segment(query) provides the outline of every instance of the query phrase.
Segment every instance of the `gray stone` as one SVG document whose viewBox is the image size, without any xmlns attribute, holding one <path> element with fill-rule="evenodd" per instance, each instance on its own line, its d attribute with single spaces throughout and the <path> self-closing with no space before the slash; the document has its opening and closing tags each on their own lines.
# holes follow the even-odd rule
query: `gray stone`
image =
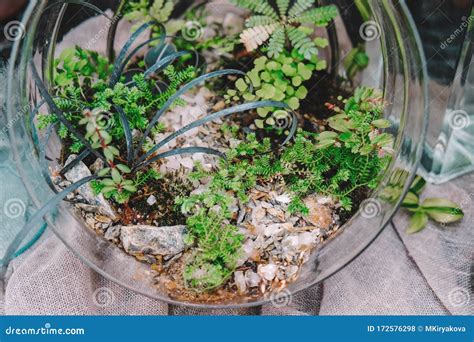
<svg viewBox="0 0 474 342">
<path fill-rule="evenodd" d="M 185 233 L 185 226 L 183 225 L 158 227 L 145 225 L 134 225 L 132 226 L 122 226 L 120 236 L 124 248 L 128 253 L 133 254 L 142 253 L 146 254 L 161 255 L 165 256 L 177 254 L 183 251 L 185 247 L 183 237 Z"/>
<path fill-rule="evenodd" d="M 89 183 L 83 185 L 77 190 L 78 194 L 82 196 L 86 202 L 92 205 L 96 205 L 101 207 L 104 214 L 108 216 L 113 219 L 117 218 L 115 211 L 107 200 L 103 196 L 102 194 L 95 196 Z M 81 161 L 65 174 L 67 180 L 73 183 L 77 182 L 86 177 L 91 176 L 91 172 L 85 164 Z M 67 165 L 71 162 L 77 157 L 75 154 L 71 154 L 66 161 L 65 165 Z"/>
<path fill-rule="evenodd" d="M 150 195 L 147 200 L 147 204 L 150 206 L 154 206 L 152 205 L 156 204 L 157 200 L 155 196 L 154 195 Z"/>
<path fill-rule="evenodd" d="M 110 240 L 108 241 L 113 240 L 119 237 L 120 236 L 121 226 L 119 225 L 115 226 L 113 226 L 109 227 L 104 235 L 105 239 Z"/>
<path fill-rule="evenodd" d="M 234 274 L 234 279 L 239 293 L 241 294 L 245 293 L 247 289 L 245 277 L 243 272 L 241 271 L 236 271 Z"/>
</svg>

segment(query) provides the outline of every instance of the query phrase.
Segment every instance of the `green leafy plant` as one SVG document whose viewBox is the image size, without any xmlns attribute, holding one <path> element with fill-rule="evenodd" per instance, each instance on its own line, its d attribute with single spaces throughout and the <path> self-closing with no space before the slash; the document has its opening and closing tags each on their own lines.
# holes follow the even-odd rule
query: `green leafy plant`
<svg viewBox="0 0 474 342">
<path fill-rule="evenodd" d="M 363 87 L 356 89 L 354 96 L 344 101 L 345 105 L 344 109 L 335 107 L 336 114 L 328 120 L 331 130 L 318 133 L 303 132 L 297 135 L 294 144 L 284 151 L 281 158 L 282 163 L 289 174 L 287 178 L 287 184 L 295 195 L 291 207 L 297 211 L 301 211 L 302 202 L 301 198 L 310 193 L 318 193 L 328 195 L 338 199 L 345 210 L 351 210 L 353 202 L 352 196 L 358 190 L 365 189 L 373 189 L 377 186 L 381 172 L 389 163 L 393 138 L 389 133 L 381 132 L 382 128 L 390 127 L 389 121 L 380 118 L 384 108 L 381 93 L 373 89 Z"/>
<path fill-rule="evenodd" d="M 380 118 L 384 106 L 380 92 L 367 88 L 359 88 L 353 97 L 345 100 L 345 108 L 337 111 L 338 119 L 334 120 L 335 130 L 321 133 L 298 132 L 294 141 L 289 144 L 281 154 L 272 152 L 270 140 L 266 138 L 259 143 L 254 134 L 247 135 L 245 140 L 226 153 L 226 159 L 221 161 L 217 169 L 206 173 L 199 164 L 190 176 L 191 180 L 208 179 L 208 188 L 204 192 L 177 199 L 183 213 L 192 215 L 188 218 L 189 241 L 197 244 L 194 254 L 186 266 L 185 275 L 188 286 L 201 291 L 214 288 L 222 284 L 233 271 L 240 254 L 242 237 L 233 223 L 233 207 L 237 198 L 240 203 L 248 202 L 248 191 L 259 183 L 269 181 L 278 175 L 292 192 L 292 200 L 288 208 L 289 212 L 307 214 L 308 210 L 304 203 L 303 198 L 312 193 L 328 195 L 338 200 L 344 210 L 352 210 L 353 201 L 352 197 L 357 190 L 372 189 L 377 185 L 382 171 L 390 160 L 389 152 L 380 153 L 388 147 L 389 135 L 380 131 L 380 127 L 389 127 L 388 123 Z M 386 137 L 379 141 L 375 138 L 379 136 Z"/>
<path fill-rule="evenodd" d="M 256 49 L 264 43 L 268 41 L 268 46 L 267 50 L 269 58 L 277 57 L 284 52 L 287 39 L 299 53 L 309 60 L 318 53 L 318 46 L 321 45 L 321 39 L 311 39 L 314 29 L 306 24 L 311 24 L 317 26 L 325 26 L 338 15 L 338 9 L 334 6 L 324 6 L 312 8 L 316 0 L 297 0 L 290 9 L 290 0 L 280 0 L 276 1 L 278 10 L 274 9 L 268 0 L 231 0 L 232 3 L 240 7 L 251 10 L 254 15 L 247 19 L 246 24 L 247 28 L 241 35 L 241 40 L 248 51 L 252 51 Z"/>
<path fill-rule="evenodd" d="M 369 62 L 369 58 L 365 51 L 364 45 L 360 44 L 353 48 L 347 55 L 344 59 L 343 64 L 346 71 L 347 79 L 352 80 L 357 73 L 363 70 L 368 66 Z"/>
<path fill-rule="evenodd" d="M 303 83 L 311 78 L 315 70 L 321 70 L 326 68 L 326 63 L 315 56 L 308 63 L 295 48 L 291 54 L 286 52 L 281 53 L 276 59 L 270 59 L 264 56 L 258 58 L 254 60 L 254 67 L 246 75 L 246 77 L 238 79 L 235 83 L 235 89 L 230 89 L 224 97 L 228 103 L 242 99 L 247 101 L 260 100 L 269 100 L 280 101 L 287 104 L 291 109 L 295 110 L 299 108 L 301 100 L 307 96 L 308 90 Z M 267 118 L 268 114 L 275 108 L 267 107 L 256 110 L 261 118 L 255 121 L 257 127 L 263 128 L 265 122 L 271 125 L 273 118 Z"/>
<path fill-rule="evenodd" d="M 462 219 L 464 214 L 459 205 L 448 199 L 442 198 L 426 198 L 421 201 L 421 194 L 425 188 L 426 182 L 421 176 L 417 175 L 410 188 L 407 194 L 404 198 L 401 206 L 411 213 L 410 223 L 406 231 L 410 234 L 419 232 L 425 228 L 429 218 L 444 225 L 458 221 Z M 396 171 L 390 180 L 388 186 L 384 189 L 383 198 L 391 202 L 395 202 L 400 198 L 404 184 L 409 173 L 401 169 Z"/>
<path fill-rule="evenodd" d="M 210 172 L 204 171 L 200 163 L 196 164 L 195 169 L 190 175 L 190 179 L 195 180 L 210 178 L 208 189 L 201 193 L 179 198 L 176 201 L 184 214 L 191 214 L 187 220 L 188 236 L 188 243 L 196 243 L 196 248 L 185 269 L 185 279 L 188 287 L 201 291 L 209 290 L 220 286 L 234 271 L 238 260 L 241 255 L 241 249 L 243 238 L 235 225 L 230 223 L 234 217 L 231 207 L 236 205 L 236 198 L 244 203 L 248 200 L 247 191 L 256 185 L 257 179 L 268 177 L 276 172 L 271 165 L 267 170 L 265 162 L 269 162 L 269 157 L 258 157 L 270 151 L 270 141 L 267 137 L 263 142 L 259 142 L 254 134 L 249 134 L 244 142 L 227 152 L 227 158 L 220 161 L 217 169 Z"/>
<path fill-rule="evenodd" d="M 136 31 L 136 29 L 145 23 L 152 21 L 156 21 L 158 23 L 165 23 L 169 18 L 174 8 L 174 4 L 172 0 L 140 0 L 136 1 L 128 1 L 126 2 L 124 18 L 130 21 L 135 22 L 134 26 L 132 27 L 132 31 Z M 159 28 L 153 26 L 154 32 Z"/>
</svg>

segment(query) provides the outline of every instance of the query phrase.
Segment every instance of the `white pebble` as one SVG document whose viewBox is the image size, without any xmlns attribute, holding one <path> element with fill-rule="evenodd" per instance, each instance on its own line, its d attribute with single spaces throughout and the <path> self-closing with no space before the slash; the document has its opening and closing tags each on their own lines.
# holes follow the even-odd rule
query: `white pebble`
<svg viewBox="0 0 474 342">
<path fill-rule="evenodd" d="M 278 270 L 278 266 L 274 264 L 268 264 L 266 265 L 259 265 L 258 268 L 258 274 L 264 278 L 265 279 L 269 281 L 273 280 L 275 278 L 277 270 Z"/>
<path fill-rule="evenodd" d="M 147 200 L 147 204 L 150 206 L 153 206 L 157 201 L 156 197 L 154 195 L 150 195 L 152 196 L 149 196 Z"/>
</svg>

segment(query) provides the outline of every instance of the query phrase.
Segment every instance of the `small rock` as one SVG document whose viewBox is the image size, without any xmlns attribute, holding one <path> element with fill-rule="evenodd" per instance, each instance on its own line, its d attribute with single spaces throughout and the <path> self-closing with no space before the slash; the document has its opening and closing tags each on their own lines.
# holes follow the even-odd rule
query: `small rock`
<svg viewBox="0 0 474 342">
<path fill-rule="evenodd" d="M 273 280 L 275 278 L 277 270 L 278 270 L 278 266 L 274 264 L 269 264 L 265 265 L 259 265 L 258 268 L 258 274 L 263 278 L 269 281 Z"/>
<path fill-rule="evenodd" d="M 121 229 L 121 225 L 115 225 L 117 226 L 113 226 L 109 227 L 104 235 L 105 239 L 109 240 L 110 241 L 118 238 L 120 234 Z"/>
<path fill-rule="evenodd" d="M 298 235 L 298 248 L 300 251 L 308 249 L 313 247 L 316 243 L 316 236 L 310 232 L 303 232 Z"/>
<path fill-rule="evenodd" d="M 244 24 L 244 19 L 240 16 L 233 13 L 227 13 L 224 18 L 223 24 L 222 25 L 224 29 L 226 35 L 234 35 L 239 33 L 242 32 Z"/>
<path fill-rule="evenodd" d="M 273 224 L 268 226 L 267 226 L 264 231 L 265 236 L 276 236 L 281 234 L 284 230 L 281 224 Z"/>
<path fill-rule="evenodd" d="M 292 277 L 297 273 L 299 269 L 298 266 L 292 265 L 287 267 L 286 266 L 285 273 L 286 279 L 288 279 Z"/>
<path fill-rule="evenodd" d="M 245 277 L 247 286 L 250 287 L 258 287 L 259 284 L 261 279 L 259 275 L 251 270 L 247 270 L 245 273 Z"/>
<path fill-rule="evenodd" d="M 111 206 L 108 201 L 104 198 L 102 194 L 95 196 L 89 183 L 83 185 L 77 190 L 80 196 L 82 196 L 86 202 L 93 205 L 97 205 L 102 208 L 103 212 L 108 216 L 113 219 L 117 218 L 115 211 Z M 86 177 L 91 176 L 91 172 L 84 163 L 81 161 L 65 174 L 67 180 L 73 183 L 77 182 Z M 71 154 L 66 161 L 65 165 L 67 165 L 74 160 L 78 156 Z"/>
<path fill-rule="evenodd" d="M 236 271 L 234 274 L 234 280 L 240 294 L 244 294 L 246 291 L 247 290 L 246 281 L 244 274 L 242 271 Z"/>
<path fill-rule="evenodd" d="M 286 256 L 295 254 L 298 249 L 299 245 L 299 241 L 298 236 L 294 235 L 289 235 L 284 238 L 281 242 L 282 248 L 285 255 Z"/>
<path fill-rule="evenodd" d="M 333 221 L 332 214 L 332 210 L 328 207 L 320 203 L 312 196 L 305 198 L 304 202 L 307 207 L 309 211 L 308 215 L 304 217 L 306 221 L 320 228 L 325 229 L 329 229 Z"/>
<path fill-rule="evenodd" d="M 153 195 L 152 195 L 148 197 L 147 201 L 146 201 L 149 206 L 154 206 L 152 205 L 156 204 L 157 200 L 155 196 Z"/>
<path fill-rule="evenodd" d="M 292 201 L 291 200 L 290 196 L 286 194 L 283 194 L 276 197 L 275 196 L 275 201 L 276 201 L 282 204 L 288 204 Z"/>
<path fill-rule="evenodd" d="M 128 253 L 133 254 L 140 253 L 158 255 L 174 255 L 183 251 L 185 247 L 183 237 L 185 233 L 185 226 L 181 225 L 173 226 L 167 226 L 159 227 L 143 225 L 135 225 L 133 226 L 122 226 L 120 236 L 124 248 Z"/>
<path fill-rule="evenodd" d="M 104 168 L 104 163 L 102 159 L 98 158 L 97 158 L 94 163 L 90 165 L 90 170 L 94 173 L 96 173 Z"/>
<path fill-rule="evenodd" d="M 59 187 L 64 189 L 65 188 L 66 188 L 71 185 L 71 182 L 69 181 L 63 181 L 58 184 Z"/>
</svg>

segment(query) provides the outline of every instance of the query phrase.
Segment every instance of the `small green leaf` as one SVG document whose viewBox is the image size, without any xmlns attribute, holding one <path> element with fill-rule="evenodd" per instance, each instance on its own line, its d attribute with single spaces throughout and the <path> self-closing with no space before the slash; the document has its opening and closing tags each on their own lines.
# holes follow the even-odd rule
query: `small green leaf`
<svg viewBox="0 0 474 342">
<path fill-rule="evenodd" d="M 119 171 L 118 170 L 114 168 L 111 172 L 112 180 L 113 180 L 115 184 L 120 184 L 122 180 L 122 176 L 121 176 Z"/>
<path fill-rule="evenodd" d="M 281 101 L 285 99 L 285 93 L 281 90 L 277 88 L 275 88 L 275 93 L 273 97 L 272 96 L 272 100 L 277 101 Z"/>
<path fill-rule="evenodd" d="M 420 195 L 424 189 L 426 184 L 426 180 L 422 177 L 418 175 L 417 175 L 414 180 L 411 186 L 410 191 L 418 195 Z"/>
<path fill-rule="evenodd" d="M 334 139 L 338 138 L 338 134 L 336 132 L 330 131 L 324 131 L 319 134 L 317 138 L 319 140 L 325 140 L 329 139 L 336 140 Z"/>
<path fill-rule="evenodd" d="M 314 39 L 314 42 L 317 47 L 324 48 L 328 46 L 329 44 L 328 40 L 324 38 L 318 37 Z"/>
<path fill-rule="evenodd" d="M 371 145 L 366 145 L 361 148 L 360 147 L 359 153 L 362 155 L 367 155 L 371 152 L 373 151 L 373 146 Z"/>
<path fill-rule="evenodd" d="M 132 185 L 124 185 L 123 188 L 128 191 L 134 193 L 138 191 L 136 190 L 138 190 L 136 186 Z"/>
<path fill-rule="evenodd" d="M 287 103 L 290 107 L 290 108 L 294 110 L 298 109 L 300 105 L 299 100 L 297 97 L 291 97 L 287 102 Z"/>
<path fill-rule="evenodd" d="M 271 82 L 272 78 L 269 72 L 265 71 L 263 71 L 262 73 L 261 71 L 260 77 L 263 81 L 267 82 Z"/>
<path fill-rule="evenodd" d="M 126 165 L 122 164 L 118 164 L 116 165 L 118 169 L 124 173 L 130 173 L 131 171 L 131 169 Z"/>
<path fill-rule="evenodd" d="M 266 64 L 266 68 L 271 71 L 275 70 L 279 70 L 281 68 L 281 64 L 275 61 L 271 61 Z"/>
<path fill-rule="evenodd" d="M 242 79 L 238 79 L 235 84 L 237 89 L 241 92 L 243 92 L 247 90 L 248 86 L 244 80 Z"/>
<path fill-rule="evenodd" d="M 259 107 L 261 108 L 257 108 L 257 112 L 259 116 L 263 118 L 266 117 L 269 112 L 270 112 L 271 108 L 267 107 Z"/>
<path fill-rule="evenodd" d="M 372 122 L 372 125 L 378 128 L 382 128 L 381 129 L 390 127 L 391 126 L 391 122 L 389 120 L 383 119 L 379 119 Z"/>
<path fill-rule="evenodd" d="M 434 220 L 440 223 L 450 223 L 455 222 L 463 218 L 464 214 L 461 208 L 455 203 L 447 199 L 441 198 L 427 198 L 423 201 L 422 206 L 423 210 Z"/>
<path fill-rule="evenodd" d="M 326 60 L 319 60 L 316 64 L 315 69 L 319 71 L 319 70 L 323 70 L 327 68 L 327 64 Z"/>
<path fill-rule="evenodd" d="M 414 213 L 410 220 L 410 224 L 407 230 L 407 234 L 412 234 L 420 231 L 425 227 L 427 223 L 428 217 L 423 211 L 419 211 Z"/>
<path fill-rule="evenodd" d="M 108 187 L 104 187 L 102 190 L 102 193 L 107 194 L 108 194 L 116 190 L 116 187 L 115 186 L 111 187 L 112 186 L 106 186 Z"/>
<path fill-rule="evenodd" d="M 302 77 L 303 80 L 308 80 L 311 78 L 312 74 L 312 70 L 302 63 L 298 63 L 298 75 Z"/>
<path fill-rule="evenodd" d="M 295 68 L 288 64 L 284 64 L 282 68 L 283 73 L 287 76 L 295 76 L 297 71 Z"/>
<path fill-rule="evenodd" d="M 264 56 L 263 56 L 256 59 L 255 58 L 254 65 L 257 70 L 257 71 L 261 71 L 261 70 L 265 69 L 265 66 L 268 60 L 268 58 Z"/>
<path fill-rule="evenodd" d="M 108 148 L 103 149 L 104 155 L 107 160 L 107 161 L 112 162 L 114 159 L 114 155 L 110 149 Z"/>
<path fill-rule="evenodd" d="M 404 199 L 402 203 L 402 207 L 408 208 L 410 209 L 414 209 L 419 207 L 419 199 L 417 195 L 411 192 L 408 192 Z"/>
<path fill-rule="evenodd" d="M 111 169 L 112 168 L 106 167 L 108 168 L 105 168 L 99 171 L 97 174 L 99 177 L 103 177 L 110 173 Z"/>
<path fill-rule="evenodd" d="M 292 78 L 292 82 L 293 86 L 297 87 L 301 85 L 302 84 L 302 80 L 301 76 L 298 75 Z"/>
<path fill-rule="evenodd" d="M 113 180 L 108 178 L 107 179 L 103 179 L 102 182 L 103 185 L 108 186 L 115 186 L 115 184 Z"/>
<path fill-rule="evenodd" d="M 260 119 L 257 119 L 254 121 L 257 128 L 262 129 L 264 128 L 264 121 Z"/>
<path fill-rule="evenodd" d="M 316 148 L 321 149 L 323 149 L 330 146 L 334 145 L 335 141 L 336 140 L 330 139 L 326 139 L 328 140 L 321 140 L 316 144 Z"/>
<path fill-rule="evenodd" d="M 299 99 L 303 99 L 307 97 L 308 92 L 307 88 L 304 86 L 300 86 L 297 90 L 295 94 L 295 96 L 299 98 Z"/>
</svg>

